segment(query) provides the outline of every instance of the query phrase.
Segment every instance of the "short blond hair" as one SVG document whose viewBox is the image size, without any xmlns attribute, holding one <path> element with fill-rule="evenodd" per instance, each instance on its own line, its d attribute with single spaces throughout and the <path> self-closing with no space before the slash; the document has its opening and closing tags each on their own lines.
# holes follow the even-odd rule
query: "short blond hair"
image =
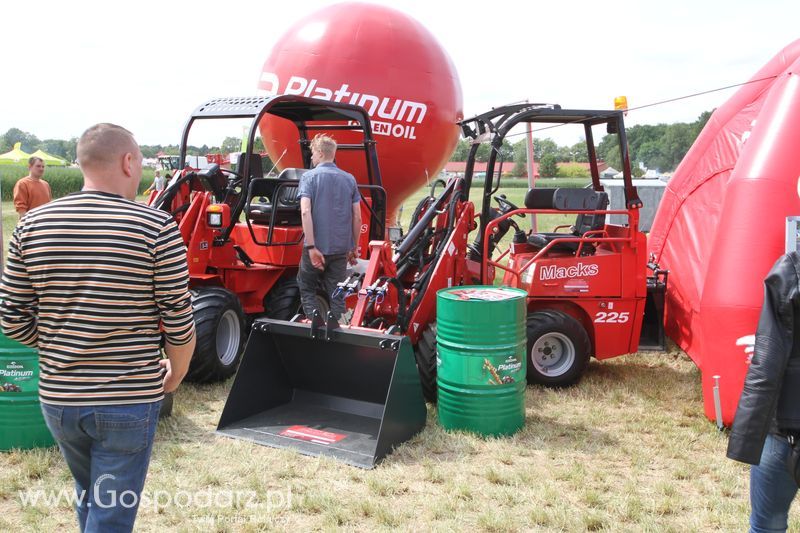
<svg viewBox="0 0 800 533">
<path fill-rule="evenodd" d="M 77 159 L 80 167 L 102 168 L 114 162 L 120 155 L 130 152 L 136 152 L 139 148 L 131 132 L 120 126 L 109 123 L 99 123 L 87 129 L 80 138 L 77 145 Z"/>
<path fill-rule="evenodd" d="M 325 134 L 317 134 L 311 142 L 311 147 L 319 152 L 328 158 L 334 157 L 337 149 L 337 143 L 332 137 Z"/>
</svg>

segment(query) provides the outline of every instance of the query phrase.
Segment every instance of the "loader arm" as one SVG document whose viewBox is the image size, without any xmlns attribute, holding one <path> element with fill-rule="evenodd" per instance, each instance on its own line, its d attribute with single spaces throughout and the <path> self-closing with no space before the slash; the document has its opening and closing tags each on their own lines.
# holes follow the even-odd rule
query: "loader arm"
<svg viewBox="0 0 800 533">
<path fill-rule="evenodd" d="M 474 227 L 474 204 L 462 199 L 463 180 L 457 179 L 451 181 L 438 197 L 430 204 L 394 252 L 390 242 L 372 241 L 370 245 L 370 261 L 361 284 L 357 303 L 349 325 L 354 327 L 384 329 L 395 327 L 398 332 L 408 334 L 414 344 L 435 314 L 435 292 L 442 288 L 462 284 L 466 269 L 467 236 Z"/>
<path fill-rule="evenodd" d="M 436 293 L 441 289 L 458 285 L 462 285 L 467 271 L 466 264 L 467 238 L 470 232 L 475 227 L 474 216 L 474 205 L 470 202 L 461 202 L 460 214 L 453 229 L 444 243 L 443 252 L 438 257 L 434 264 L 429 267 L 432 271 L 427 287 L 421 292 L 414 291 L 413 298 L 419 298 L 419 303 L 411 311 L 408 321 L 409 325 L 406 332 L 415 346 L 426 326 L 436 319 Z"/>
</svg>

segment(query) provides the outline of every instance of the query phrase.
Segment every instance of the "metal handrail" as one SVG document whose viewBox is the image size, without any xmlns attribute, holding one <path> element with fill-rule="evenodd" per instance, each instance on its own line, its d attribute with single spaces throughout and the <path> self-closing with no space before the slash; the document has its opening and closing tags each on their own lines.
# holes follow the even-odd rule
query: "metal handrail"
<svg viewBox="0 0 800 533">
<path fill-rule="evenodd" d="M 594 230 L 588 231 L 582 236 L 577 236 L 557 238 L 550 242 L 537 253 L 518 270 L 513 269 L 496 262 L 504 257 L 510 248 L 494 261 L 488 258 L 488 238 L 491 234 L 493 229 L 506 219 L 519 214 L 567 214 L 572 215 L 583 214 L 626 215 L 630 221 L 631 213 L 626 210 L 579 210 L 529 209 L 525 208 L 511 211 L 491 220 L 487 225 L 484 233 L 483 244 L 481 274 L 482 283 L 486 283 L 488 276 L 488 269 L 490 265 L 511 273 L 521 280 L 521 274 L 537 261 L 557 243 L 568 242 L 579 242 L 579 250 L 585 242 L 608 243 L 626 242 L 633 243 L 634 239 L 633 227 L 628 227 L 628 237 L 600 237 L 586 238 L 586 234 L 597 233 L 608 233 L 604 230 Z"/>
</svg>

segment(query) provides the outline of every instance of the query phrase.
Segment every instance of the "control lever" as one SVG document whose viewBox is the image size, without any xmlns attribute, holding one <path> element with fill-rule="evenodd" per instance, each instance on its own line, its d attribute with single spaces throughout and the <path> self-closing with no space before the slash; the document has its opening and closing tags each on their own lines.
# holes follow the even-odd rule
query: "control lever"
<svg viewBox="0 0 800 533">
<path fill-rule="evenodd" d="M 252 266 L 255 263 L 239 245 L 234 245 L 233 247 L 236 253 L 238 258 L 244 265 L 248 267 Z"/>
</svg>

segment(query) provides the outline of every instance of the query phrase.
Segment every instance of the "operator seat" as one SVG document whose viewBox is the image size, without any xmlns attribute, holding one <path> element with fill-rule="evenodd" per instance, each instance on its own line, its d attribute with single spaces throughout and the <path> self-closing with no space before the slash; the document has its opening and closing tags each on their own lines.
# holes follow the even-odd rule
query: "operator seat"
<svg viewBox="0 0 800 533">
<path fill-rule="evenodd" d="M 607 193 L 603 191 L 595 191 L 591 189 L 551 188 L 533 188 L 528 191 L 525 198 L 525 206 L 530 209 L 581 210 L 606 210 L 609 202 Z M 528 243 L 539 249 L 543 248 L 555 239 L 569 237 L 581 237 L 589 231 L 598 231 L 603 229 L 605 225 L 605 214 L 578 214 L 571 233 L 533 233 L 528 238 Z M 579 242 L 558 242 L 549 249 L 556 251 L 576 253 L 580 244 Z M 591 244 L 584 243 L 581 249 L 581 255 L 593 255 L 595 250 Z"/>
<path fill-rule="evenodd" d="M 249 167 L 249 179 L 263 178 L 263 162 L 260 154 L 256 153 L 250 154 Z M 244 162 L 247 155 L 246 153 L 240 153 L 237 164 L 237 172 L 242 172 L 244 168 Z"/>
<path fill-rule="evenodd" d="M 256 224 L 269 225 L 273 210 L 275 207 L 275 226 L 301 226 L 300 201 L 298 194 L 298 187 L 300 178 L 308 169 L 296 168 L 287 168 L 282 171 L 277 179 L 257 178 L 250 181 L 248 193 L 249 202 L 247 206 L 247 216 Z"/>
</svg>

